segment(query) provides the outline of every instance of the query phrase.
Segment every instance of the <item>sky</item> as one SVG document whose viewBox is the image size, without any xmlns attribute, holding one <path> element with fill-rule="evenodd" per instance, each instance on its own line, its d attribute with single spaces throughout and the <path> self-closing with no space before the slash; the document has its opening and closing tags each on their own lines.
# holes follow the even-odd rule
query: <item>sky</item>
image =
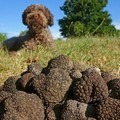
<svg viewBox="0 0 120 120">
<path fill-rule="evenodd" d="M 32 4 L 41 4 L 47 7 L 51 12 L 54 16 L 54 24 L 51 28 L 50 26 L 49 28 L 52 34 L 55 39 L 58 38 L 63 37 L 60 34 L 59 30 L 60 28 L 58 24 L 58 20 L 63 18 L 64 14 L 63 11 L 60 10 L 60 7 L 64 5 L 65 0 L 0 0 L 0 33 L 6 33 L 9 38 L 14 36 L 18 36 L 20 32 L 26 30 L 27 28 L 22 22 L 22 14 L 25 9 Z M 106 10 L 111 14 L 112 24 L 118 29 L 120 29 L 120 0 L 108 0 L 108 3 L 105 9 Z"/>
</svg>

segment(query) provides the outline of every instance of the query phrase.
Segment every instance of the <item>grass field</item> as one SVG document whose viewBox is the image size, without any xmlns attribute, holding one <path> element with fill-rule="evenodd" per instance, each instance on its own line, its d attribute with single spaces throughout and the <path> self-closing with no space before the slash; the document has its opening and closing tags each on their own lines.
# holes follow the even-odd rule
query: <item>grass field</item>
<svg viewBox="0 0 120 120">
<path fill-rule="evenodd" d="M 2 84 L 9 76 L 18 75 L 22 72 L 26 70 L 28 63 L 29 65 L 32 61 L 36 61 L 38 62 L 44 67 L 45 67 L 50 59 L 61 54 L 63 54 L 67 55 L 75 61 L 78 61 L 87 65 L 88 66 L 96 66 L 103 70 L 109 71 L 113 73 L 115 73 L 116 76 L 120 76 L 120 71 L 119 73 L 120 67 L 120 38 L 116 37 L 85 37 L 81 38 L 73 38 L 65 40 L 57 40 L 55 41 L 57 48 L 56 46 L 56 50 L 49 50 L 46 48 L 40 47 L 40 46 L 35 49 L 34 51 L 26 50 L 22 50 L 16 53 L 10 54 L 8 52 L 1 49 L 0 52 L 0 84 Z"/>
</svg>

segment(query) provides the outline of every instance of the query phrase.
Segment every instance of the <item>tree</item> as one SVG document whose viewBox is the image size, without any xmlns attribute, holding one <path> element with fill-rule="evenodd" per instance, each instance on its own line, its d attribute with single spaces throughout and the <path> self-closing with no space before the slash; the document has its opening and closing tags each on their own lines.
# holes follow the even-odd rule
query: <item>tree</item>
<svg viewBox="0 0 120 120">
<path fill-rule="evenodd" d="M 23 36 L 27 34 L 26 33 L 29 31 L 27 30 L 23 31 L 21 31 L 19 35 L 19 36 Z"/>
<path fill-rule="evenodd" d="M 116 32 L 116 28 L 111 24 L 112 22 L 111 17 L 110 19 L 110 15 L 107 10 L 106 12 L 104 9 L 106 6 L 108 2 L 108 0 L 66 0 L 64 4 L 60 9 L 64 11 L 65 17 L 64 15 L 63 19 L 60 19 L 59 22 L 61 34 L 65 37 L 78 36 L 82 36 L 87 34 L 94 35 L 115 34 L 114 33 Z"/>
<path fill-rule="evenodd" d="M 6 34 L 7 33 L 0 33 L 0 43 L 9 38 L 7 36 Z"/>
</svg>

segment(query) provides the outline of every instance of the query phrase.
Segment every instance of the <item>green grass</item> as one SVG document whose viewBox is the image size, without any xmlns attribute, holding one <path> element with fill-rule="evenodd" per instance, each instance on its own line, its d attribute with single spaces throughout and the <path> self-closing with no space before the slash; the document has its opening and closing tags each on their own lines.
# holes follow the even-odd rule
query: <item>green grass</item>
<svg viewBox="0 0 120 120">
<path fill-rule="evenodd" d="M 40 46 L 35 49 L 34 51 L 26 50 L 22 50 L 16 53 L 10 54 L 8 52 L 1 49 L 0 52 L 0 84 L 10 76 L 16 75 L 20 75 L 20 73 L 26 70 L 28 63 L 29 65 L 32 61 L 36 61 L 38 62 L 44 67 L 45 67 L 50 59 L 57 56 L 61 54 L 63 54 L 67 55 L 75 61 L 78 61 L 87 65 L 88 66 L 96 66 L 103 70 L 109 71 L 116 74 L 118 76 L 120 76 L 119 70 L 120 68 L 119 63 L 120 65 L 120 38 L 114 37 L 84 37 L 82 38 L 72 38 L 64 41 L 60 40 L 57 40 L 55 41 L 56 45 L 56 50 L 49 50 L 46 48 L 40 47 Z"/>
</svg>

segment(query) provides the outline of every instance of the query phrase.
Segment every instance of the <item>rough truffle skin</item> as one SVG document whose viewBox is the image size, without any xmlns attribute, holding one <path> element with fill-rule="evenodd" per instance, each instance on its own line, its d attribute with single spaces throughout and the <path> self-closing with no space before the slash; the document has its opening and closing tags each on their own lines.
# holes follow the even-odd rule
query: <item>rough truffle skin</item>
<svg viewBox="0 0 120 120">
<path fill-rule="evenodd" d="M 94 73 L 95 72 L 99 74 L 100 76 L 101 74 L 101 70 L 97 67 L 89 67 L 91 68 L 87 68 L 86 70 L 88 73 L 92 73 L 93 72 Z"/>
<path fill-rule="evenodd" d="M 28 64 L 27 71 L 34 74 L 35 75 L 39 75 L 41 72 L 43 68 L 42 67 L 39 63 L 34 62 L 32 63 L 29 65 Z"/>
<path fill-rule="evenodd" d="M 0 94 L 0 119 L 2 114 L 3 115 L 4 112 L 3 101 L 12 95 L 12 93 L 4 91 L 1 91 Z"/>
<path fill-rule="evenodd" d="M 60 68 L 69 72 L 70 72 L 70 71 L 74 66 L 73 62 L 68 56 L 64 55 L 60 55 L 54 58 L 49 61 L 46 69 L 49 70 L 53 68 Z"/>
<path fill-rule="evenodd" d="M 70 75 L 70 77 L 74 80 L 80 79 L 82 76 L 82 75 L 79 69 L 72 69 Z"/>
<path fill-rule="evenodd" d="M 19 92 L 21 91 L 17 92 L 11 96 L 6 99 L 3 103 L 4 110 L 5 110 L 3 115 L 1 116 L 1 120 L 44 120 L 44 110 L 42 102 L 35 94 L 28 94 L 24 92 Z"/>
<path fill-rule="evenodd" d="M 26 72 L 28 73 L 23 74 L 18 80 L 19 85 L 20 89 L 21 90 L 25 91 L 26 89 L 26 87 L 28 83 L 35 75 L 32 73 Z"/>
<path fill-rule="evenodd" d="M 27 86 L 26 87 L 26 91 L 30 93 L 35 93 L 38 97 L 39 95 L 40 100 L 41 98 L 43 102 L 46 106 L 47 102 L 46 104 L 47 100 L 45 98 L 44 93 L 47 87 L 47 85 L 50 83 L 46 80 L 46 76 L 43 74 L 41 74 L 37 76 L 32 78 L 29 82 Z"/>
<path fill-rule="evenodd" d="M 110 91 L 110 97 L 112 97 L 120 100 L 120 79 L 118 78 L 111 80 L 107 83 L 109 91 Z"/>
<path fill-rule="evenodd" d="M 17 51 L 23 48 L 29 49 L 33 49 L 38 45 L 42 45 L 52 49 L 56 47 L 55 46 L 53 38 L 49 30 L 48 26 L 52 26 L 53 24 L 53 16 L 51 12 L 45 6 L 37 4 L 33 4 L 33 5 L 28 6 L 24 11 L 22 15 L 23 24 L 27 26 L 28 28 L 28 32 L 23 36 L 13 37 L 4 41 L 0 46 L 0 47 L 4 47 L 8 49 L 10 51 Z"/>
<path fill-rule="evenodd" d="M 108 99 L 104 100 L 97 106 L 98 116 L 97 120 L 120 120 L 120 101 L 116 99 L 110 98 L 106 98 Z"/>
<path fill-rule="evenodd" d="M 0 105 L 1 103 L 1 102 L 5 100 L 7 98 L 12 95 L 12 93 L 4 91 L 1 91 L 0 94 Z"/>
<path fill-rule="evenodd" d="M 55 114 L 55 113 L 51 108 L 47 108 L 46 113 L 47 120 L 57 120 Z"/>
<path fill-rule="evenodd" d="M 72 91 L 73 89 L 73 92 L 74 98 L 80 102 L 86 103 L 100 101 L 108 97 L 108 88 L 106 83 L 103 79 L 99 73 L 94 71 L 90 72 L 87 70 L 82 72 L 82 77 L 78 80 L 74 81 Z"/>
<path fill-rule="evenodd" d="M 57 103 L 62 101 L 67 93 L 72 82 L 72 80 L 67 71 L 63 69 L 60 68 L 62 67 L 57 68 L 54 67 L 50 69 L 48 74 L 45 77 L 45 75 L 41 73 L 40 75 L 36 76 L 35 76 L 28 81 L 30 82 L 27 82 L 27 85 L 25 81 L 25 87 L 27 91 L 27 92 L 31 92 L 35 93 L 43 100 L 47 101 L 51 103 Z M 22 76 L 20 81 L 22 81 L 22 77 L 23 78 Z"/>
<path fill-rule="evenodd" d="M 105 71 L 101 71 L 101 75 L 106 82 L 106 83 L 113 79 L 115 78 L 110 74 L 110 72 Z"/>
<path fill-rule="evenodd" d="M 18 77 L 14 76 L 9 77 L 4 83 L 3 88 L 4 92 L 5 91 L 13 93 L 15 92 L 19 89 L 19 85 L 17 81 L 18 79 Z"/>
<path fill-rule="evenodd" d="M 96 112 L 94 107 L 90 105 L 84 104 L 86 103 L 81 103 L 75 100 L 70 100 L 66 101 L 66 103 L 63 108 L 61 115 L 61 120 L 89 120 L 87 119 L 91 120 L 90 119 L 92 120 L 92 118 L 91 118 L 87 117 L 91 114 L 94 115 L 95 111 Z M 94 119 L 96 118 L 93 118 L 93 120 Z"/>
<path fill-rule="evenodd" d="M 72 80 L 69 75 L 65 70 L 56 68 L 52 68 L 54 69 L 51 69 L 49 73 L 46 77 L 49 82 L 49 83 L 45 92 L 45 95 L 48 101 L 53 103 L 57 103 L 62 101 L 64 98 L 66 94 L 69 89 L 70 86 L 72 82 Z"/>
</svg>

